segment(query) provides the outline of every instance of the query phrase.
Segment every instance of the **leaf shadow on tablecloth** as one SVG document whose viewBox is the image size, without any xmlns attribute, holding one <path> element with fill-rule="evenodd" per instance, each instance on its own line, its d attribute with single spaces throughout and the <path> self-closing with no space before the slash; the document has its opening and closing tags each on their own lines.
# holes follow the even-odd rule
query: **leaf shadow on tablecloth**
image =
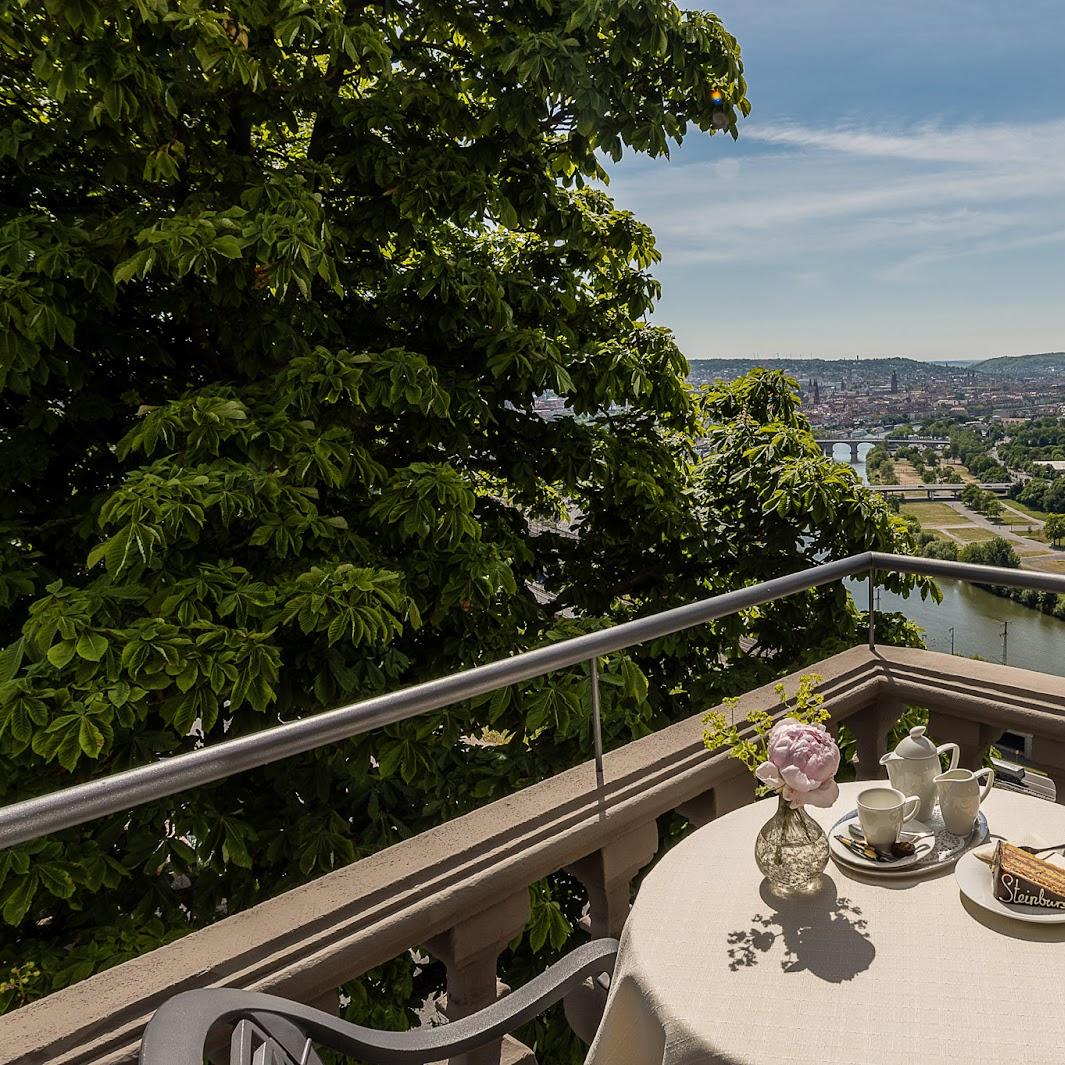
<svg viewBox="0 0 1065 1065">
<path fill-rule="evenodd" d="M 848 982 L 870 967 L 876 952 L 867 930 L 867 922 L 861 909 L 848 898 L 839 895 L 834 880 L 825 874 L 820 893 L 800 898 L 782 899 L 773 896 L 764 880 L 760 893 L 767 911 L 753 914 L 750 928 L 731 931 L 727 935 L 729 968 L 733 971 L 754 966 L 779 954 L 783 972 L 809 972 L 812 976 L 830 983 Z"/>
</svg>

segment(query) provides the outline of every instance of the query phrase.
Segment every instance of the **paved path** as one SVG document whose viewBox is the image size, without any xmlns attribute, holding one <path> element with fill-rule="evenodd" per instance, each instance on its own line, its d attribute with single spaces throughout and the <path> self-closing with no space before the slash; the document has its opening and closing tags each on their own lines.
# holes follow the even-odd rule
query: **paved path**
<svg viewBox="0 0 1065 1065">
<path fill-rule="evenodd" d="M 996 535 L 1013 543 L 1022 545 L 1029 549 L 1037 548 L 1042 552 L 1046 552 L 1046 545 L 1015 533 L 1005 525 L 996 524 L 986 517 L 971 510 L 964 504 L 959 501 L 947 500 L 941 500 L 948 506 L 964 518 L 969 524 L 989 530 Z"/>
</svg>

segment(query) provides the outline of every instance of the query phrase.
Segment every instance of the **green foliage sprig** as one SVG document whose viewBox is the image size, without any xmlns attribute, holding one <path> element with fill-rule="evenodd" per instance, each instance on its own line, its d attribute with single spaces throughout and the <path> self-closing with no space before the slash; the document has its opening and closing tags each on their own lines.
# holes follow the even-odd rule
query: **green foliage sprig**
<svg viewBox="0 0 1065 1065">
<path fill-rule="evenodd" d="M 33 993 L 41 979 L 42 975 L 34 962 L 27 962 L 10 968 L 8 979 L 0 980 L 0 1003 L 5 1007 L 19 1007 L 34 997 Z"/>
<path fill-rule="evenodd" d="M 751 710 L 741 722 L 736 722 L 736 709 L 740 700 L 737 696 L 721 700 L 726 709 L 709 711 L 703 718 L 704 728 L 703 744 L 712 751 L 728 746 L 729 756 L 741 762 L 752 774 L 767 760 L 767 738 L 773 727 L 781 718 L 768 709 Z M 804 673 L 800 678 L 793 702 L 782 717 L 810 724 L 822 724 L 829 719 L 830 713 L 824 706 L 824 695 L 816 689 L 824 677 L 815 673 Z M 782 682 L 774 687 L 782 706 L 788 703 L 787 690 Z M 759 784 L 757 790 L 759 794 L 766 794 L 774 789 Z"/>
</svg>

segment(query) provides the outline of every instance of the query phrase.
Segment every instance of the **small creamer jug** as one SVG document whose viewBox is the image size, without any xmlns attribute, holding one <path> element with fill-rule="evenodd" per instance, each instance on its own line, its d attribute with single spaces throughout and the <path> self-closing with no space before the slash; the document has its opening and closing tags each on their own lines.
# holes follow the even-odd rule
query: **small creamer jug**
<svg viewBox="0 0 1065 1065">
<path fill-rule="evenodd" d="M 921 801 L 915 818 L 925 822 L 932 814 L 936 801 L 936 789 L 935 778 L 943 772 L 939 758 L 942 753 L 951 752 L 949 771 L 957 768 L 961 750 L 956 743 L 948 743 L 936 747 L 925 734 L 926 726 L 916 726 L 900 741 L 895 750 L 884 755 L 880 761 L 887 769 L 891 785 L 905 795 L 917 795 Z"/>
</svg>

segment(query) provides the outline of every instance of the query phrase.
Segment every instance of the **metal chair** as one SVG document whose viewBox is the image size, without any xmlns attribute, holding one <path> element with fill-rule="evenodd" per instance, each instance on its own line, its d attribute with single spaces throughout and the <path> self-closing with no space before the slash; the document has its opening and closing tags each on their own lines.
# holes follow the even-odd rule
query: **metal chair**
<svg viewBox="0 0 1065 1065">
<path fill-rule="evenodd" d="M 213 988 L 180 993 L 163 1004 L 150 1019 L 141 1042 L 139 1065 L 202 1065 L 208 1033 L 217 1025 L 233 1025 L 230 1047 L 230 1065 L 322 1065 L 315 1043 L 372 1065 L 421 1065 L 460 1054 L 492 1041 L 530 1021 L 590 976 L 594 978 L 612 972 L 619 942 L 601 938 L 581 946 L 532 980 L 480 1011 L 444 1025 L 393 1033 L 362 1027 L 301 1004 L 270 995 L 225 988 Z"/>
</svg>

